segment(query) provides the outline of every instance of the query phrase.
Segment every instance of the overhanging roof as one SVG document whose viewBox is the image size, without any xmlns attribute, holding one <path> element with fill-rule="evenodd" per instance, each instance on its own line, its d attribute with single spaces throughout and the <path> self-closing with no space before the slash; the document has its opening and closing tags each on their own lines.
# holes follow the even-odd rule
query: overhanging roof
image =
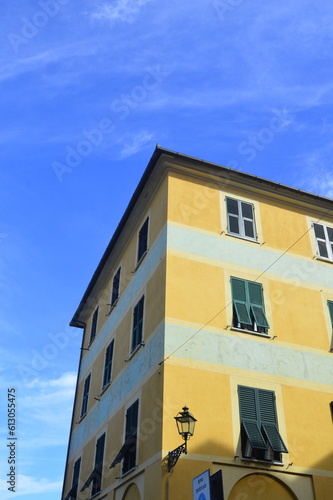
<svg viewBox="0 0 333 500">
<path fill-rule="evenodd" d="M 85 305 L 105 265 L 137 202 L 149 179 L 159 159 L 164 155 L 174 162 L 180 161 L 188 167 L 192 166 L 198 168 L 203 167 L 215 172 L 218 177 L 231 179 L 235 182 L 242 183 L 253 186 L 258 185 L 267 190 L 273 192 L 278 190 L 281 195 L 295 199 L 301 197 L 304 202 L 326 209 L 333 211 L 333 200 L 329 198 L 317 195 L 263 178 L 234 169 L 169 150 L 157 145 L 143 174 L 117 227 L 95 271 L 91 279 L 79 305 L 70 323 L 70 326 L 83 327 L 83 323 L 78 318 Z"/>
</svg>

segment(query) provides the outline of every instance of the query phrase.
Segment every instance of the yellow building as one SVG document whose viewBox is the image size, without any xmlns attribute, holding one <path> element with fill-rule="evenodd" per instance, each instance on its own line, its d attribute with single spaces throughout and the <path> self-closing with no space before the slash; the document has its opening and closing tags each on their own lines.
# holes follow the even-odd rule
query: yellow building
<svg viewBox="0 0 333 500">
<path fill-rule="evenodd" d="M 101 260 L 70 324 L 84 330 L 62 499 L 153 500 L 192 500 L 192 479 L 207 470 L 212 474 L 222 469 L 224 500 L 329 500 L 333 499 L 332 405 L 333 357 L 332 348 L 333 299 L 333 201 L 283 185 L 157 147 Z M 176 465 L 168 471 L 168 452 L 183 444 L 173 418 L 186 404 L 197 421 L 194 435 L 188 443 L 188 454 L 182 453 Z"/>
</svg>

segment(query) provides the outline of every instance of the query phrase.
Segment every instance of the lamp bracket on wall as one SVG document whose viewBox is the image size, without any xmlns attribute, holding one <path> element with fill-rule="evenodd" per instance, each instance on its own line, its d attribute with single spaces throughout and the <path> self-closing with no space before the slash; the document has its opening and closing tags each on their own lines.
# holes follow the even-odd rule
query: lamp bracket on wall
<svg viewBox="0 0 333 500">
<path fill-rule="evenodd" d="M 186 442 L 185 442 L 172 451 L 168 453 L 168 472 L 172 471 L 171 470 L 176 464 L 181 454 L 184 453 L 186 454 L 187 452 Z"/>
</svg>

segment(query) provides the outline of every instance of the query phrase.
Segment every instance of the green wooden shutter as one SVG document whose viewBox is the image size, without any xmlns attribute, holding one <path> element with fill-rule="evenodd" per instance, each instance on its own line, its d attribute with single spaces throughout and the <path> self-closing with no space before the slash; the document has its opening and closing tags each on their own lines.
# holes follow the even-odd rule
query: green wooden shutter
<svg viewBox="0 0 333 500">
<path fill-rule="evenodd" d="M 328 306 L 331 320 L 332 326 L 333 328 L 333 302 L 331 301 L 327 301 Z"/>
<path fill-rule="evenodd" d="M 250 306 L 252 312 L 254 317 L 255 321 L 259 327 L 269 328 L 269 324 L 266 317 L 265 312 L 263 299 L 262 288 L 262 284 L 258 283 L 248 281 L 248 290 Z"/>
<path fill-rule="evenodd" d="M 265 450 L 268 449 L 260 429 L 259 422 L 258 408 L 256 394 L 256 389 L 243 386 L 238 386 L 239 403 L 241 424 L 253 449 L 261 449 Z"/>
<path fill-rule="evenodd" d="M 238 322 L 242 324 L 248 325 L 252 325 L 250 314 L 250 310 L 249 305 L 247 301 L 246 286 L 246 281 L 236 278 L 231 278 L 233 304 Z"/>
<path fill-rule="evenodd" d="M 261 429 L 266 437 L 271 447 L 274 452 L 287 453 L 288 451 L 279 433 L 278 428 L 275 400 L 275 395 L 273 391 L 269 391 L 260 389 L 257 389 L 257 394 L 259 406 L 259 412 Z"/>
</svg>

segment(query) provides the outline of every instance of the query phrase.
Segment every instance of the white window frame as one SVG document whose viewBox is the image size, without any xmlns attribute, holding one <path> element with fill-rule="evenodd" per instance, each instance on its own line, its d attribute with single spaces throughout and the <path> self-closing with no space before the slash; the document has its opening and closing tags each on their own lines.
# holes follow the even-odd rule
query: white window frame
<svg viewBox="0 0 333 500">
<path fill-rule="evenodd" d="M 255 207 L 254 203 L 230 196 L 226 195 L 225 198 L 226 215 L 227 223 L 227 233 L 230 235 L 235 236 L 246 239 L 250 241 L 258 242 L 258 235 L 256 223 L 256 218 Z M 229 213 L 227 207 L 227 203 L 228 199 L 232 200 L 237 202 L 238 208 L 238 216 L 230 214 L 231 217 L 237 217 L 239 228 L 239 232 L 237 233 L 230 230 L 229 217 Z M 250 219 L 242 215 L 242 203 L 252 206 L 253 219 Z M 244 221 L 248 221 L 252 223 L 253 227 L 254 237 L 247 236 L 245 233 L 245 228 Z"/>
<path fill-rule="evenodd" d="M 312 222 L 312 224 L 314 236 L 316 243 L 316 249 L 318 258 L 328 261 L 329 261 L 333 262 L 333 251 L 331 245 L 332 242 L 333 245 L 333 240 L 331 241 L 330 240 L 328 234 L 327 228 L 332 229 L 333 232 L 333 226 L 332 226 L 317 222 Z M 316 236 L 315 231 L 315 225 L 322 226 L 324 233 L 325 238 L 324 239 Z M 319 245 L 319 241 L 325 243 L 326 251 L 328 255 L 328 257 L 322 256 L 320 253 Z"/>
</svg>

